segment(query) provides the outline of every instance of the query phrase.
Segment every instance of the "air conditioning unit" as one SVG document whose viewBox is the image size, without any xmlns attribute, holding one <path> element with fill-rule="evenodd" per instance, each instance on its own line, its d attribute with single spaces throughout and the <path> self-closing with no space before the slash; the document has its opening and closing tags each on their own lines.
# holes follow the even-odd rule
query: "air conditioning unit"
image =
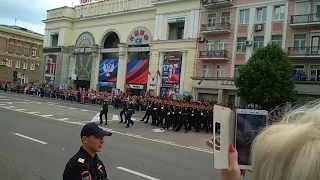
<svg viewBox="0 0 320 180">
<path fill-rule="evenodd" d="M 0 66 L 4 66 L 5 65 L 3 61 L 0 61 Z"/>
<path fill-rule="evenodd" d="M 263 27 L 262 24 L 257 24 L 255 25 L 254 26 L 254 30 L 257 31 L 261 31 Z"/>
<path fill-rule="evenodd" d="M 198 37 L 197 41 L 200 42 L 204 42 L 205 41 L 204 37 Z"/>
<path fill-rule="evenodd" d="M 251 46 L 252 44 L 252 42 L 248 40 L 246 40 L 245 43 L 246 46 Z"/>
</svg>

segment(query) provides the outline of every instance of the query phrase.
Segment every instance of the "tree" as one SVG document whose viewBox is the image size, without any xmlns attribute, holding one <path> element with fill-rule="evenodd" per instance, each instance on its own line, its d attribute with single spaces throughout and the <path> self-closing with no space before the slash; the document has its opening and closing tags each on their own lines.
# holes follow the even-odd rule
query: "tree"
<svg viewBox="0 0 320 180">
<path fill-rule="evenodd" d="M 291 101 L 294 99 L 296 94 L 295 87 L 293 80 L 294 70 L 289 59 L 286 54 L 279 45 L 272 43 L 263 48 L 257 50 L 248 61 L 245 66 L 241 67 L 239 70 L 239 75 L 236 79 L 235 83 L 237 87 L 237 93 L 246 103 L 251 104 L 249 103 L 260 105 L 264 109 L 268 110 L 277 106 L 283 103 Z"/>
</svg>

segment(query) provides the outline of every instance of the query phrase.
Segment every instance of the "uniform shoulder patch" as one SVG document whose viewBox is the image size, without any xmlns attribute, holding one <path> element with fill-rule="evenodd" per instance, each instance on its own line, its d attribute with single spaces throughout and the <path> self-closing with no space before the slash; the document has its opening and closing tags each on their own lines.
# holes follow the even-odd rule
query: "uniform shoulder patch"
<svg viewBox="0 0 320 180">
<path fill-rule="evenodd" d="M 81 172 L 81 176 L 82 180 L 92 180 L 92 178 L 89 172 L 90 171 L 86 171 L 82 173 Z"/>
<path fill-rule="evenodd" d="M 80 159 L 79 157 L 78 162 L 83 164 L 85 161 L 85 159 L 81 158 Z"/>
</svg>

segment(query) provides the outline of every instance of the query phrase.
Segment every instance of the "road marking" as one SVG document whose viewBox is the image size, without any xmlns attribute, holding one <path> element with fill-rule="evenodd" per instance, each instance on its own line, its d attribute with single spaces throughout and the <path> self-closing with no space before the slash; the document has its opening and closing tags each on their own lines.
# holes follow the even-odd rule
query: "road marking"
<svg viewBox="0 0 320 180">
<path fill-rule="evenodd" d="M 60 118 L 62 119 L 58 119 L 56 120 L 62 121 L 69 120 L 71 118 Z"/>
<path fill-rule="evenodd" d="M 35 104 L 44 104 L 39 102 L 38 102 Z"/>
<path fill-rule="evenodd" d="M 14 134 L 23 138 L 31 140 L 35 142 L 37 142 L 41 144 L 44 144 L 45 145 L 49 143 L 42 141 L 29 137 L 18 133 L 15 133 L 11 132 Z"/>
<path fill-rule="evenodd" d="M 0 106 L 6 105 L 4 104 L 0 104 Z"/>
<path fill-rule="evenodd" d="M 0 99 L 1 100 L 7 101 L 12 99 Z"/>
<path fill-rule="evenodd" d="M 152 132 L 159 133 L 165 132 L 166 130 L 158 128 L 159 129 L 152 129 Z"/>
<path fill-rule="evenodd" d="M 69 108 L 69 109 L 74 110 L 78 108 L 71 108 L 73 107 Z"/>
<path fill-rule="evenodd" d="M 57 106 L 63 108 L 67 106 Z"/>
<path fill-rule="evenodd" d="M 3 107 L 7 109 L 12 109 L 16 107 L 14 106 L 9 106 L 7 107 Z"/>
<path fill-rule="evenodd" d="M 149 176 L 135 171 L 122 167 L 117 167 L 117 169 L 130 173 L 150 180 L 160 180 L 160 179 Z"/>
<path fill-rule="evenodd" d="M 17 111 L 24 111 L 28 109 L 26 109 L 14 109 Z"/>
<path fill-rule="evenodd" d="M 80 111 L 86 112 L 89 110 L 82 110 Z"/>
<path fill-rule="evenodd" d="M 112 120 L 114 121 L 118 121 L 119 120 L 119 116 L 117 115 L 113 115 Z"/>
<path fill-rule="evenodd" d="M 25 113 L 32 114 L 36 114 L 41 112 L 27 112 Z"/>
<path fill-rule="evenodd" d="M 42 117 L 52 117 L 54 115 L 39 115 Z"/>
<path fill-rule="evenodd" d="M 100 113 L 97 113 L 92 119 L 91 121 L 93 122 L 96 121 L 100 121 Z"/>
</svg>

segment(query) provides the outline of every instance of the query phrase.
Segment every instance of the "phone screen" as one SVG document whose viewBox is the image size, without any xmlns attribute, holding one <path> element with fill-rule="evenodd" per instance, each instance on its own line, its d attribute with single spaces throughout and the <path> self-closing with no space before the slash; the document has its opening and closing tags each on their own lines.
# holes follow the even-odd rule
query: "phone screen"
<svg viewBox="0 0 320 180">
<path fill-rule="evenodd" d="M 243 114 L 237 113 L 236 116 L 237 120 L 236 129 L 235 148 L 237 149 L 239 157 L 238 161 L 239 165 L 244 165 L 251 166 L 250 161 L 251 145 L 254 139 L 258 134 L 261 131 L 266 127 L 267 123 L 267 116 L 265 115 L 251 114 Z"/>
</svg>

